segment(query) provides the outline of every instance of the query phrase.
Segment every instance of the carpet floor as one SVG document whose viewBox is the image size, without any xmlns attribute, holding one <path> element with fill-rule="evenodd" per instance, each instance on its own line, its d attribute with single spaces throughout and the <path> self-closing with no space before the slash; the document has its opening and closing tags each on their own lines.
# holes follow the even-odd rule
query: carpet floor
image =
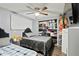
<svg viewBox="0 0 79 59">
<path fill-rule="evenodd" d="M 61 47 L 55 46 L 53 52 L 52 50 L 50 56 L 64 56 L 64 55 L 61 50 Z M 42 54 L 38 53 L 40 57 L 41 56 L 45 56 Z"/>
<path fill-rule="evenodd" d="M 64 55 L 61 50 L 61 47 L 59 47 L 55 46 L 54 49 L 54 50 L 51 55 L 54 56 L 64 56 Z"/>
</svg>

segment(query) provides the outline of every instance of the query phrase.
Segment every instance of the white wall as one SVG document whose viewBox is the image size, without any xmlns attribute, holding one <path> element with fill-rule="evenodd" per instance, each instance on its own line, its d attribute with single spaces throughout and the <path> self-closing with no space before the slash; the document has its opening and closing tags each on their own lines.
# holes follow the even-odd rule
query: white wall
<svg viewBox="0 0 79 59">
<path fill-rule="evenodd" d="M 71 10 L 67 12 L 66 15 L 67 17 L 72 16 L 72 10 Z"/>
<path fill-rule="evenodd" d="M 10 17 L 11 13 L 2 9 L 0 9 L 0 28 L 4 29 L 5 31 L 11 35 L 14 31 L 15 32 L 18 34 L 21 34 L 22 30 L 20 31 L 15 31 L 11 30 L 10 25 Z"/>
<path fill-rule="evenodd" d="M 4 29 L 4 30 L 10 34 L 10 38 L 12 34 L 15 33 L 21 35 L 23 34 L 21 33 L 25 30 L 24 29 L 20 30 L 12 30 L 10 26 L 11 26 L 10 20 L 11 22 L 11 15 L 13 14 L 0 8 L 0 27 Z M 31 20 L 29 21 L 33 21 L 32 22 L 32 29 L 33 33 L 37 34 L 38 32 L 38 19 L 37 19 L 33 20 L 34 21 Z M 30 24 L 29 22 L 28 25 Z M 26 20 L 27 20 L 27 19 L 26 18 Z M 24 22 L 25 22 L 25 21 L 24 20 Z"/>
<path fill-rule="evenodd" d="M 34 34 L 38 34 L 39 29 L 38 31 L 39 28 L 38 27 L 38 21 L 36 20 L 35 19 L 32 23 L 32 30 Z"/>
<path fill-rule="evenodd" d="M 28 28 L 30 28 L 32 31 L 32 21 L 34 20 L 30 20 L 19 15 L 15 14 L 14 14 L 12 15 L 11 16 L 11 28 L 15 30 L 22 30 Z"/>
<path fill-rule="evenodd" d="M 11 17 L 9 16 L 13 14 L 0 8 L 0 28 L 2 28 L 11 35 L 14 33 L 21 35 L 22 35 L 22 33 L 24 30 L 25 29 L 21 30 L 12 30 L 10 26 L 10 23 Z M 34 23 L 32 24 L 32 28 L 33 30 L 31 31 L 38 32 L 37 29 L 38 31 L 38 23 L 39 22 L 35 21 L 31 23 Z M 28 25 L 30 24 L 29 22 Z M 10 37 L 11 37 L 11 36 L 10 35 Z"/>
<path fill-rule="evenodd" d="M 0 27 L 4 29 L 5 29 L 5 31 L 9 33 L 10 31 L 10 13 L 5 11 L 1 9 L 0 10 Z"/>
</svg>

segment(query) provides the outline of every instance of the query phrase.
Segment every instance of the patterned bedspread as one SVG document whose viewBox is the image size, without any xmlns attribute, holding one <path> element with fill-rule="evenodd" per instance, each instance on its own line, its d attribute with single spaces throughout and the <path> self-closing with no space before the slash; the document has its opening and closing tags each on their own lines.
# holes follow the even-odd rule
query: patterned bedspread
<svg viewBox="0 0 79 59">
<path fill-rule="evenodd" d="M 12 44 L 1 48 L 0 49 L 0 56 L 36 56 L 37 54 L 38 53 L 34 51 L 29 49 L 25 48 Z"/>
<path fill-rule="evenodd" d="M 53 48 L 53 41 L 50 37 L 42 36 L 34 36 L 32 37 L 28 37 L 30 38 L 24 37 L 23 39 L 20 43 L 21 46 L 29 48 L 34 50 L 38 52 L 38 51 L 41 52 L 45 55 L 47 55 L 49 50 L 51 49 L 52 46 Z"/>
</svg>

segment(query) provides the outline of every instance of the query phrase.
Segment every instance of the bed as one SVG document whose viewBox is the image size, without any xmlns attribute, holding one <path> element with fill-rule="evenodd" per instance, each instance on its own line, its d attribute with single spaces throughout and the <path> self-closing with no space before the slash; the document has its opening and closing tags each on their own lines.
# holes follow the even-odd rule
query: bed
<svg viewBox="0 0 79 59">
<path fill-rule="evenodd" d="M 53 39 L 52 41 L 51 37 L 45 36 L 39 36 L 35 35 L 37 36 L 25 37 L 23 37 L 23 41 L 22 39 L 20 43 L 21 46 L 29 48 L 35 50 L 35 51 L 43 53 L 45 55 L 47 55 L 50 49 L 51 50 L 53 47 L 54 49 Z"/>
<path fill-rule="evenodd" d="M 29 49 L 18 46 L 18 45 L 11 44 L 0 48 L 0 56 L 37 56 L 37 52 L 34 51 Z"/>
</svg>

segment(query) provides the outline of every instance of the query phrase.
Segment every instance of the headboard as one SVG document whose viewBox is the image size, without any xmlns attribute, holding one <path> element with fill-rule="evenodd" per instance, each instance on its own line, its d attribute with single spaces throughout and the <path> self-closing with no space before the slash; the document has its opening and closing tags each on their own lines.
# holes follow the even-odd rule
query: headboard
<svg viewBox="0 0 79 59">
<path fill-rule="evenodd" d="M 9 37 L 9 33 L 6 33 L 1 27 L 0 30 L 0 38 L 7 37 Z"/>
<path fill-rule="evenodd" d="M 30 28 L 26 28 L 22 34 L 23 37 L 27 37 L 25 33 L 32 33 L 31 29 Z"/>
</svg>

